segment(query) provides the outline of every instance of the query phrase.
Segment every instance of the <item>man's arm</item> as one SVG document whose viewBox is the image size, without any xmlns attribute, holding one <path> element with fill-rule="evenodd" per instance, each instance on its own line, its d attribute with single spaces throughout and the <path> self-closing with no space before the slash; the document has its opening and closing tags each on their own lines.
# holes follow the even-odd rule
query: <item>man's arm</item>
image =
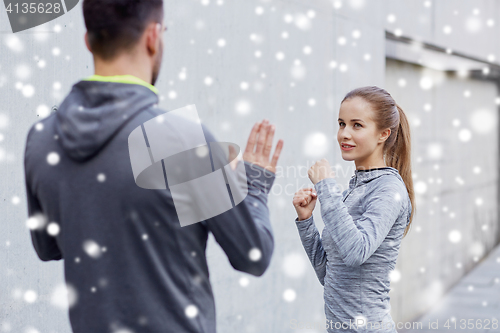
<svg viewBox="0 0 500 333">
<path fill-rule="evenodd" d="M 255 154 L 258 154 L 258 158 L 245 156 L 243 161 L 247 180 L 248 193 L 244 200 L 231 209 L 206 221 L 206 225 L 225 252 L 232 266 L 236 269 L 257 276 L 261 276 L 269 265 L 274 247 L 274 241 L 267 203 L 268 194 L 275 179 L 275 166 L 283 143 L 279 143 L 269 168 L 273 171 L 263 167 L 269 159 L 268 147 L 272 141 L 273 133 L 267 131 L 271 126 L 261 125 L 255 125 L 250 136 L 246 151 L 253 151 L 257 134 L 260 135 Z M 207 142 L 217 142 L 212 134 L 204 127 Z"/>
<path fill-rule="evenodd" d="M 274 174 L 257 166 L 244 161 L 247 178 L 248 194 L 244 200 L 231 209 L 206 221 L 207 226 L 228 257 L 231 264 L 235 269 L 257 276 L 261 276 L 269 265 L 274 247 L 274 238 L 267 205 L 268 194 L 275 178 Z"/>
<path fill-rule="evenodd" d="M 39 228 L 35 228 L 30 230 L 32 242 L 38 257 L 43 261 L 58 260 L 62 259 L 62 255 L 55 238 L 47 233 L 46 226 L 45 224 Z M 34 218 L 39 214 L 43 214 L 40 202 L 31 189 L 30 179 L 27 168 L 30 151 L 29 148 L 31 134 L 33 130 L 33 126 L 29 132 L 26 144 L 24 160 L 25 178 L 25 184 L 27 199 L 28 214 L 29 218 Z"/>
</svg>

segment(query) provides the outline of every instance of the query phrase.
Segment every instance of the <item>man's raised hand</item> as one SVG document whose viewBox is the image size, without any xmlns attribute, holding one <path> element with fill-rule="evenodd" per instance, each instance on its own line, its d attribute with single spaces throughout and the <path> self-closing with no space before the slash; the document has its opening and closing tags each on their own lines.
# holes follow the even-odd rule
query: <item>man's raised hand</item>
<svg viewBox="0 0 500 333">
<path fill-rule="evenodd" d="M 243 155 L 243 159 L 248 162 L 255 164 L 276 174 L 276 167 L 284 142 L 281 138 L 278 142 L 275 151 L 271 160 L 270 157 L 275 129 L 274 125 L 270 124 L 268 120 L 264 120 L 260 123 L 256 123 L 253 127 L 249 137 L 245 151 Z"/>
</svg>

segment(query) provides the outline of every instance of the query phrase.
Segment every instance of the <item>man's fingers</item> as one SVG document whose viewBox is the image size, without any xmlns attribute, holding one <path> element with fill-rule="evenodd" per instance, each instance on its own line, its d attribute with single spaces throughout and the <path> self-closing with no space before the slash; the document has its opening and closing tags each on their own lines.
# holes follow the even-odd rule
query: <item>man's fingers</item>
<svg viewBox="0 0 500 333">
<path fill-rule="evenodd" d="M 248 139 L 247 144 L 245 151 L 245 153 L 249 154 L 253 154 L 255 146 L 256 139 L 262 125 L 262 123 L 255 123 L 253 127 L 250 134 Z"/>
<path fill-rule="evenodd" d="M 272 149 L 272 145 L 275 131 L 275 127 L 274 125 L 270 125 L 265 141 L 265 145 L 264 147 L 263 154 L 264 156 L 266 161 L 268 161 Z"/>
<path fill-rule="evenodd" d="M 276 167 L 284 144 L 284 141 L 280 139 L 277 144 L 276 147 L 275 152 L 271 161 L 271 165 L 272 167 Z"/>
<path fill-rule="evenodd" d="M 264 148 L 265 142 L 267 136 L 268 128 L 269 130 L 269 125 L 267 120 L 265 120 L 260 130 L 256 148 L 255 153 L 257 155 L 261 155 Z"/>
</svg>

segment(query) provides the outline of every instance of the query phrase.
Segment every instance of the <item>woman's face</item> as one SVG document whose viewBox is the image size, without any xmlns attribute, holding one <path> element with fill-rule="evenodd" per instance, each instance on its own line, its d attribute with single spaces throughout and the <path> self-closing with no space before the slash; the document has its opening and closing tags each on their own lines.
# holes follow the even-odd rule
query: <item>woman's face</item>
<svg viewBox="0 0 500 333">
<path fill-rule="evenodd" d="M 378 131 L 373 120 L 373 111 L 369 103 L 359 97 L 355 97 L 347 100 L 342 103 L 339 111 L 339 117 L 338 121 L 339 127 L 337 138 L 343 159 L 347 161 L 356 160 L 356 166 L 364 166 L 365 168 L 378 167 L 384 164 L 383 155 L 383 145 L 385 140 L 390 135 L 390 130 L 382 131 Z M 347 149 L 342 147 L 343 143 L 354 147 Z"/>
</svg>

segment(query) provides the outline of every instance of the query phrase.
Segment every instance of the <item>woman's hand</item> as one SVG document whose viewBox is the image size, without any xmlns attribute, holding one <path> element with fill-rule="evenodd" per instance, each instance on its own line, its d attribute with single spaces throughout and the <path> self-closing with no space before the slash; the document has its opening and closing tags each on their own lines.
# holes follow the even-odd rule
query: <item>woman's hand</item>
<svg viewBox="0 0 500 333">
<path fill-rule="evenodd" d="M 308 175 L 313 184 L 315 184 L 322 180 L 326 178 L 333 178 L 335 177 L 335 173 L 331 169 L 331 167 L 328 161 L 324 158 L 315 163 L 308 171 Z"/>
<path fill-rule="evenodd" d="M 293 204 L 297 212 L 299 221 L 307 219 L 311 216 L 316 204 L 317 198 L 317 194 L 314 188 L 308 188 L 306 189 L 301 189 L 295 193 L 293 200 Z"/>
</svg>

